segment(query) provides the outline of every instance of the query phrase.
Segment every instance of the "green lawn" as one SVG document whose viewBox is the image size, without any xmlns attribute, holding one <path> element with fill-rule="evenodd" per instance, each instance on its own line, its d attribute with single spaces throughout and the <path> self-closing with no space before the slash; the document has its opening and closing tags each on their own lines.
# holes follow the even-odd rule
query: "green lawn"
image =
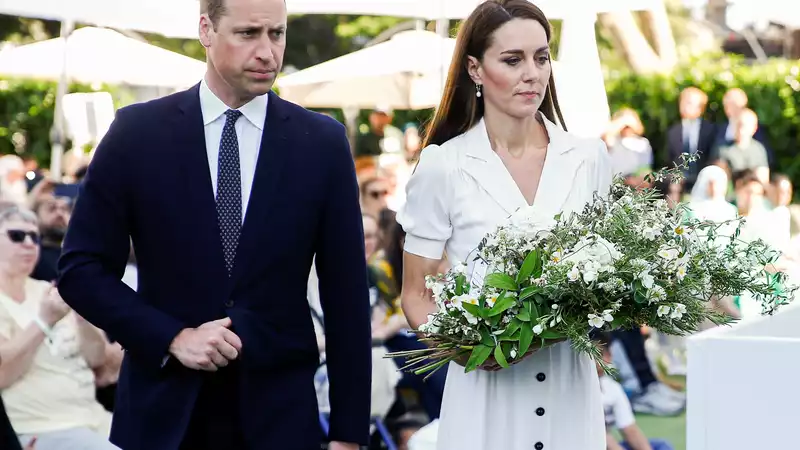
<svg viewBox="0 0 800 450">
<path fill-rule="evenodd" d="M 674 417 L 661 417 L 646 415 L 637 415 L 636 418 L 638 424 L 648 438 L 658 438 L 667 440 L 674 446 L 675 450 L 686 450 L 686 419 L 685 414 Z"/>
<path fill-rule="evenodd" d="M 664 439 L 670 442 L 673 446 L 675 450 L 686 450 L 686 418 L 685 412 L 679 416 L 671 417 L 661 417 L 649 415 L 636 415 L 637 422 L 647 438 L 655 438 Z M 680 390 L 684 390 L 686 383 L 685 377 L 679 376 L 670 377 L 662 373 L 659 378 L 664 382 Z"/>
</svg>

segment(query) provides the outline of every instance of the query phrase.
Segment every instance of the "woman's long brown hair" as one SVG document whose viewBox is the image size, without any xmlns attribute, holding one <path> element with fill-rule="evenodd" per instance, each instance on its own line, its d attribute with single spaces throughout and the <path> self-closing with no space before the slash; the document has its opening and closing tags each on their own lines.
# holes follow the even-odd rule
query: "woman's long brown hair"
<svg viewBox="0 0 800 450">
<path fill-rule="evenodd" d="M 545 30 L 548 42 L 551 40 L 552 30 L 549 22 L 540 9 L 527 0 L 488 0 L 478 6 L 462 25 L 458 35 L 442 98 L 432 121 L 427 128 L 422 148 L 432 144 L 439 145 L 467 131 L 475 125 L 484 114 L 483 100 L 477 97 L 475 87 L 467 68 L 467 56 L 472 56 L 481 61 L 490 44 L 494 32 L 504 24 L 515 18 L 537 20 Z M 566 126 L 558 102 L 552 70 L 548 87 L 540 109 L 541 113 L 553 123 L 559 123 L 566 131 Z"/>
</svg>

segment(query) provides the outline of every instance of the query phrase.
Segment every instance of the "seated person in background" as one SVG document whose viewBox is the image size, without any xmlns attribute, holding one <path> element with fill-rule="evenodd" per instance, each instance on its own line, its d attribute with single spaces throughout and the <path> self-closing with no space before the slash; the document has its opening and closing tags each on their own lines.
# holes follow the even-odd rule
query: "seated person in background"
<svg viewBox="0 0 800 450">
<path fill-rule="evenodd" d="M 603 138 L 607 145 L 614 172 L 626 178 L 626 183 L 631 186 L 641 186 L 644 182 L 644 175 L 650 172 L 653 161 L 653 152 L 649 141 L 643 136 L 644 128 L 638 114 L 633 109 L 624 108 L 619 110 L 613 115 Z"/>
<path fill-rule="evenodd" d="M 758 117 L 751 109 L 744 109 L 740 114 L 736 123 L 735 141 L 730 144 L 724 144 L 714 148 L 711 160 L 720 159 L 726 162 L 733 173 L 752 169 L 763 184 L 769 184 L 769 164 L 766 150 L 763 144 L 753 138 L 758 128 Z"/>
<path fill-rule="evenodd" d="M 648 440 L 636 423 L 631 405 L 621 385 L 615 380 L 606 374 L 598 363 L 597 367 L 603 400 L 605 418 L 607 429 L 607 450 L 672 450 L 672 446 L 663 440 Z M 611 363 L 612 357 L 610 347 L 610 339 L 607 333 L 598 333 L 594 336 L 599 342 L 603 350 L 603 358 L 606 363 Z M 620 444 L 610 433 L 615 427 L 625 439 Z"/>
<path fill-rule="evenodd" d="M 62 449 L 89 450 L 101 450 L 117 448 L 107 441 L 112 417 L 95 399 L 95 377 L 93 369 L 104 365 L 108 342 L 103 332 L 72 312 L 49 282 L 35 280 L 30 277 L 39 254 L 38 243 L 40 239 L 37 217 L 29 210 L 14 205 L 0 210 L 0 358 L 0 390 L 9 419 L 22 444 L 27 445 L 35 436 L 38 450 Z"/>
<path fill-rule="evenodd" d="M 727 120 L 724 121 L 717 126 L 717 136 L 715 142 L 716 145 L 731 145 L 735 140 L 738 118 L 743 110 L 747 108 L 749 99 L 746 93 L 740 88 L 731 88 L 724 94 L 722 102 L 725 116 Z M 759 124 L 753 139 L 758 141 L 765 147 L 770 165 L 770 168 L 775 168 L 774 154 L 769 145 L 765 127 Z"/>
</svg>

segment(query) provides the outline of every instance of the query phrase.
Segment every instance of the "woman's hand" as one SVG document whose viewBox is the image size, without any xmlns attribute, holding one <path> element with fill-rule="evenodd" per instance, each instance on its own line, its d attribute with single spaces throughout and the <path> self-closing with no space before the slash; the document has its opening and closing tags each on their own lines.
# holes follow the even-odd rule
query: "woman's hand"
<svg viewBox="0 0 800 450">
<path fill-rule="evenodd" d="M 518 357 L 508 361 L 508 366 L 512 366 L 522 361 L 543 348 L 549 347 L 555 344 L 565 341 L 567 338 L 562 338 L 557 340 L 547 340 L 544 347 L 539 343 L 534 342 L 526 353 L 520 357 Z M 484 363 L 478 366 L 478 369 L 493 372 L 498 371 L 504 368 L 497 362 L 493 356 L 490 356 Z M 455 360 L 456 363 L 465 367 L 468 361 L 470 355 L 467 354 Z"/>
<path fill-rule="evenodd" d="M 51 286 L 43 295 L 40 305 L 40 318 L 44 321 L 51 327 L 57 323 L 70 312 L 70 308 L 64 301 L 59 294 L 57 289 L 55 286 Z"/>
</svg>

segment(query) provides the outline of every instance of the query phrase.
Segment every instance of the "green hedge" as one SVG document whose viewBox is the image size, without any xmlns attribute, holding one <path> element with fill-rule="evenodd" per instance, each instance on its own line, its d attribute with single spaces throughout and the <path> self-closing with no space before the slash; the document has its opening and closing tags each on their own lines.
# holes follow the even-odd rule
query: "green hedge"
<svg viewBox="0 0 800 450">
<path fill-rule="evenodd" d="M 55 82 L 7 79 L 0 79 L 0 154 L 18 153 L 18 149 L 22 150 L 20 156 L 33 156 L 44 167 L 49 167 L 51 146 L 50 141 L 50 132 L 53 122 L 57 86 Z M 87 85 L 72 84 L 68 92 L 92 92 L 96 90 Z M 107 86 L 102 89 L 107 90 Z"/>
<path fill-rule="evenodd" d="M 796 157 L 800 138 L 800 62 L 775 59 L 763 65 L 747 65 L 741 59 L 725 57 L 699 59 L 679 68 L 671 75 L 638 76 L 629 74 L 609 73 L 606 77 L 606 87 L 612 112 L 626 106 L 633 108 L 641 115 L 646 135 L 655 150 L 657 162 L 664 165 L 666 158 L 666 132 L 670 126 L 680 120 L 678 110 L 678 97 L 682 89 L 689 86 L 697 86 L 709 95 L 709 103 L 705 118 L 715 122 L 725 121 L 725 117 L 722 105 L 722 97 L 728 88 L 739 87 L 748 94 L 750 107 L 758 114 L 760 121 L 767 130 L 770 144 L 776 155 L 778 170 L 789 175 L 800 190 L 800 158 Z"/>
</svg>

